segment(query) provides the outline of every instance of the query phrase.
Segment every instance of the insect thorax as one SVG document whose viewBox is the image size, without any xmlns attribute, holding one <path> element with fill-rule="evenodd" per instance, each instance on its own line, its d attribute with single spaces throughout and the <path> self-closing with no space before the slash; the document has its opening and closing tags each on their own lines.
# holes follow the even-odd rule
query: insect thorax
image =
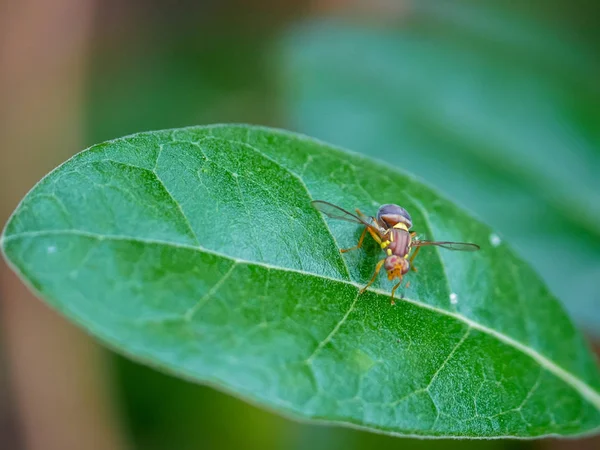
<svg viewBox="0 0 600 450">
<path fill-rule="evenodd" d="M 381 248 L 385 251 L 387 256 L 395 255 L 404 258 L 407 256 L 410 250 L 411 240 L 409 232 L 400 229 L 392 228 L 386 235 L 387 239 L 381 241 Z"/>
</svg>

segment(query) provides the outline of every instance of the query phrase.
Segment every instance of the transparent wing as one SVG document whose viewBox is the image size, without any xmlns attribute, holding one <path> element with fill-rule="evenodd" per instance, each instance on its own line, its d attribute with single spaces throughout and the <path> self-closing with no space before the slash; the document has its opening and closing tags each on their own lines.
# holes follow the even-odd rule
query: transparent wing
<svg viewBox="0 0 600 450">
<path fill-rule="evenodd" d="M 416 247 L 425 246 L 436 246 L 450 250 L 461 251 L 476 251 L 480 249 L 479 245 L 472 243 L 441 241 L 417 240 L 412 242 L 412 246 Z"/>
<path fill-rule="evenodd" d="M 376 230 L 378 229 L 372 224 L 368 222 L 364 219 L 340 207 L 328 202 L 319 200 L 316 200 L 311 202 L 314 207 L 321 212 L 331 218 L 336 219 L 343 220 L 356 223 L 367 226 Z"/>
</svg>

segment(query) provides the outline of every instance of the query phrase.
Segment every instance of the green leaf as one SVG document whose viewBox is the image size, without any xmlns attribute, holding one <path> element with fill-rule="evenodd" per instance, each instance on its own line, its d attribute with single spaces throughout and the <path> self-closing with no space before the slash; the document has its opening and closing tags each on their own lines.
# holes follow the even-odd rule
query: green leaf
<svg viewBox="0 0 600 450">
<path fill-rule="evenodd" d="M 415 2 L 400 26 L 381 28 L 329 21 L 311 22 L 284 36 L 282 85 L 287 99 L 287 114 L 292 128 L 381 159 L 417 174 L 496 227 L 541 275 L 574 316 L 590 332 L 600 334 L 600 293 L 598 285 L 600 250 L 600 127 L 597 52 L 573 38 L 575 31 L 547 23 L 509 11 L 507 1 L 497 8 L 480 2 L 425 2 Z"/>
<path fill-rule="evenodd" d="M 143 133 L 94 146 L 72 158 L 41 181 L 24 199 L 5 228 L 1 246 L 13 267 L 45 301 L 117 351 L 180 376 L 217 387 L 284 414 L 399 435 L 477 437 L 569 435 L 591 432 L 600 425 L 600 375 L 582 337 L 536 275 L 488 228 L 409 175 L 299 135 L 251 126 L 215 126 Z M 417 230 L 436 239 L 478 242 L 483 249 L 475 254 L 424 249 L 415 260 L 420 272 L 407 275 L 411 283 L 395 306 L 389 304 L 390 282 L 382 275 L 372 289 L 358 296 L 382 253 L 371 239 L 364 248 L 341 256 L 339 248 L 353 246 L 361 231 L 354 223 L 327 220 L 309 204 L 312 199 L 325 199 L 350 209 L 357 207 L 370 214 L 382 203 L 399 202 L 410 211 Z"/>
</svg>

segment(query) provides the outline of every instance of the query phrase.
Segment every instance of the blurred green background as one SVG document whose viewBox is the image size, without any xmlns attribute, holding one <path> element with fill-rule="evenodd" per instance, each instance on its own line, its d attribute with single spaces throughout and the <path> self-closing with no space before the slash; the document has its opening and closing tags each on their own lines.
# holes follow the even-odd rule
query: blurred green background
<svg viewBox="0 0 600 450">
<path fill-rule="evenodd" d="M 76 82 L 82 93 L 76 123 L 66 124 L 64 133 L 77 135 L 64 143 L 54 135 L 38 147 L 26 139 L 43 125 L 21 120 L 22 134 L 4 138 L 0 153 L 4 220 L 28 187 L 45 172 L 75 152 L 97 142 L 140 131 L 221 122 L 244 122 L 289 128 L 362 152 L 418 175 L 497 229 L 539 272 L 592 339 L 600 337 L 600 71 L 600 6 L 597 2 L 531 1 L 508 6 L 508 2 L 344 0 L 242 1 L 86 1 L 87 9 L 74 11 L 69 0 L 60 0 L 58 11 L 45 15 L 35 0 L 16 6 L 4 2 L 2 78 L 8 97 L 0 117 L 8 137 L 15 130 L 10 117 L 30 118 L 45 99 L 37 95 L 32 104 L 22 102 L 9 82 L 23 77 L 10 71 L 20 19 L 40 30 L 52 19 L 59 24 L 54 31 L 38 35 L 22 30 L 32 47 L 45 39 L 60 41 L 63 28 L 87 23 L 77 55 L 85 62 Z M 301 424 L 258 409 L 212 389 L 179 380 L 102 351 L 101 401 L 116 425 L 98 429 L 118 435 L 119 449 L 197 449 L 201 448 L 290 449 L 561 448 L 595 448 L 599 440 L 561 442 L 491 441 L 475 442 L 396 439 L 352 430 Z M 36 356 L 35 345 L 25 350 L 15 343 L 20 333 L 38 334 L 38 323 L 25 314 L 14 320 L 10 303 L 2 309 L 4 324 L 19 323 L 19 331 L 4 331 L 0 383 L 0 447 L 13 449 L 66 448 L 65 444 L 44 445 L 30 435 L 40 428 L 34 408 L 49 401 L 42 395 L 28 396 L 22 392 L 46 392 L 42 375 L 33 389 L 18 375 L 29 367 L 20 353 Z M 33 86 L 58 59 L 40 58 L 27 73 Z M 93 435 L 71 448 L 117 448 L 114 444 L 92 446 Z M 6 276 L 2 292 L 5 303 L 14 294 Z M 29 146 L 27 161 L 14 165 L 22 146 Z M 53 99 L 59 112 L 67 99 Z M 58 62 L 69 66 L 69 54 Z M 77 424 L 65 423 L 64 433 Z M 48 361 L 48 370 L 61 370 Z M 51 405 L 59 416 L 60 404 Z M 78 13 L 89 19 L 78 21 Z"/>
</svg>

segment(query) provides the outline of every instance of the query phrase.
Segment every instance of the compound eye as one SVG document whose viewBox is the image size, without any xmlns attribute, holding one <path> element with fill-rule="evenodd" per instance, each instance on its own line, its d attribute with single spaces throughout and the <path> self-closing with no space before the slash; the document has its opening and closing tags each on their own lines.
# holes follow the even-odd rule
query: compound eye
<svg viewBox="0 0 600 450">
<path fill-rule="evenodd" d="M 401 258 L 396 255 L 392 255 L 388 257 L 387 257 L 385 261 L 385 268 L 387 272 L 393 271 L 400 262 Z"/>
<path fill-rule="evenodd" d="M 402 272 L 403 275 L 407 273 L 410 269 L 410 264 L 408 260 L 404 259 L 404 263 L 403 267 Z"/>
</svg>

